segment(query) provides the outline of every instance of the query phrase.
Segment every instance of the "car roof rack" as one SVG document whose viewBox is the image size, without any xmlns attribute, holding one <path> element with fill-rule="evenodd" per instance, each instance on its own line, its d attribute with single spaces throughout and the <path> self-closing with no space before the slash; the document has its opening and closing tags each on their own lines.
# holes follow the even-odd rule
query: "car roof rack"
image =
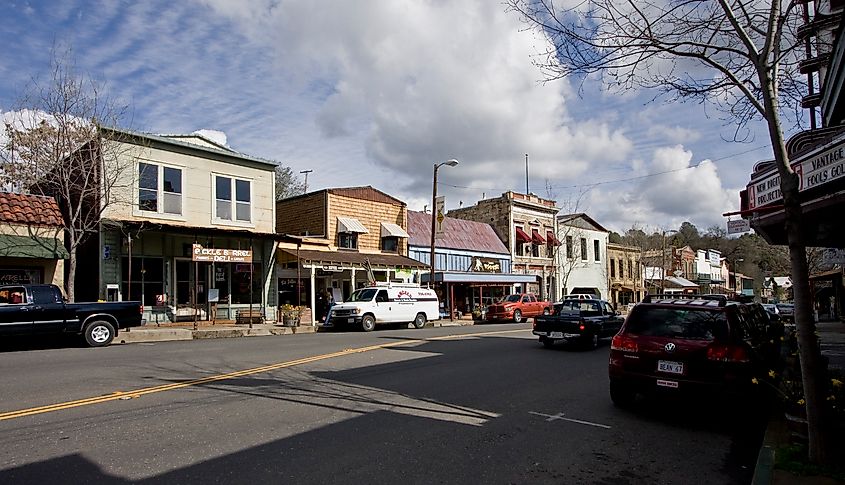
<svg viewBox="0 0 845 485">
<path fill-rule="evenodd" d="M 650 294 L 644 296 L 642 303 L 681 304 L 679 305 L 702 306 L 715 306 L 722 307 L 726 306 L 728 300 L 725 295 L 710 295 L 688 294 Z"/>
</svg>

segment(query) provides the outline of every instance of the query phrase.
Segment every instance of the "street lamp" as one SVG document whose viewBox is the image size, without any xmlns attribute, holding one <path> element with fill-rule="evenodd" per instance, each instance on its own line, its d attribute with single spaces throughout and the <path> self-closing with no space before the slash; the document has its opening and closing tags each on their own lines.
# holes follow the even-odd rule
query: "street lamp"
<svg viewBox="0 0 845 485">
<path fill-rule="evenodd" d="M 454 159 L 443 162 L 434 164 L 433 181 L 432 209 L 431 222 L 431 233 L 430 264 L 430 288 L 434 289 L 435 275 L 435 228 L 437 213 L 436 207 L 437 187 L 437 178 L 438 170 L 441 166 L 446 165 L 452 167 L 457 165 L 458 161 Z"/>
</svg>

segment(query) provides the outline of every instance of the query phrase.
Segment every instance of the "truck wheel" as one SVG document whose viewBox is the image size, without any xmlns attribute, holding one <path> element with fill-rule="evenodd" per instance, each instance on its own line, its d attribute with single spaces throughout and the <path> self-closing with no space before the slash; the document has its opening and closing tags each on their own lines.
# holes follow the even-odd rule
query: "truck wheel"
<svg viewBox="0 0 845 485">
<path fill-rule="evenodd" d="M 423 328 L 425 326 L 426 322 L 426 317 L 424 313 L 418 313 L 415 318 L 413 322 L 413 326 L 417 329 Z"/>
<path fill-rule="evenodd" d="M 115 337 L 115 330 L 112 324 L 103 320 L 99 320 L 90 323 L 86 326 L 83 333 L 86 343 L 90 347 L 99 347 L 109 345 Z"/>
<path fill-rule="evenodd" d="M 513 314 L 513 317 L 514 323 L 521 323 L 522 319 L 522 314 L 520 310 L 515 310 Z"/>
<path fill-rule="evenodd" d="M 373 331 L 376 325 L 375 318 L 371 315 L 367 314 L 362 319 L 361 326 L 363 331 L 368 332 Z"/>
</svg>

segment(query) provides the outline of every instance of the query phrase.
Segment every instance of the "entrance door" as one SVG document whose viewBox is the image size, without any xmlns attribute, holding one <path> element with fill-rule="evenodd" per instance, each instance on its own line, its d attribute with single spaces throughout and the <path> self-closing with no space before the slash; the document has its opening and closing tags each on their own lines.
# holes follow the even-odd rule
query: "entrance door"
<svg viewBox="0 0 845 485">
<path fill-rule="evenodd" d="M 175 263 L 175 302 L 177 306 L 193 306 L 194 302 L 194 292 L 196 288 L 196 303 L 203 306 L 207 301 L 208 279 L 208 271 L 209 263 L 195 263 L 190 260 L 177 259 Z M 195 272 L 195 264 L 199 265 Z"/>
</svg>

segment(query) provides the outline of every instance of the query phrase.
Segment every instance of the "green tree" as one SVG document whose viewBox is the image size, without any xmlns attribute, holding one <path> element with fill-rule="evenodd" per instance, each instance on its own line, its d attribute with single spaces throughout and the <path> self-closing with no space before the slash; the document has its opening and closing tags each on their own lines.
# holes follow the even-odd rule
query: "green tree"
<svg viewBox="0 0 845 485">
<path fill-rule="evenodd" d="M 277 165 L 275 173 L 275 184 L 276 200 L 280 200 L 304 193 L 305 188 L 304 183 L 290 166 Z"/>
</svg>

